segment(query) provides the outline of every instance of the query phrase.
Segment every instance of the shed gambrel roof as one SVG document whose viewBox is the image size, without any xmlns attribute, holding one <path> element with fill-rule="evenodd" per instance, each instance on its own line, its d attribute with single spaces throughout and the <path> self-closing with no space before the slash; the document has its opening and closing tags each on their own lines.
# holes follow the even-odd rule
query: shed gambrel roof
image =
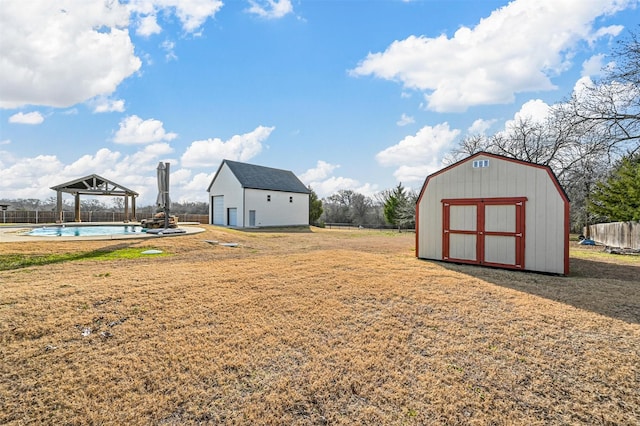
<svg viewBox="0 0 640 426">
<path fill-rule="evenodd" d="M 567 194 L 550 166 L 535 163 L 491 153 L 485 151 L 481 151 L 450 165 L 428 176 L 425 180 L 422 187 L 416 204 L 419 204 L 423 194 L 431 178 L 441 174 L 445 173 L 451 169 L 458 167 L 465 163 L 475 160 L 477 157 L 482 156 L 493 158 L 536 168 L 545 169 L 562 198 L 568 203 L 570 202 L 569 198 Z"/>
<path fill-rule="evenodd" d="M 300 193 L 310 193 L 309 189 L 301 182 L 293 172 L 285 170 L 250 164 L 228 160 L 223 161 L 211 182 L 208 188 L 209 192 L 222 167 L 226 164 L 234 175 L 238 180 L 243 188 Z"/>
</svg>

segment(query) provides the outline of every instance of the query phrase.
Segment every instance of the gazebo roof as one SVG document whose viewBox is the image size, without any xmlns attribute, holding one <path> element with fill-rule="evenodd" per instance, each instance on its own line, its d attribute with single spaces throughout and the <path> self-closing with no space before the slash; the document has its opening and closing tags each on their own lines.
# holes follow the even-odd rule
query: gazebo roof
<svg viewBox="0 0 640 426">
<path fill-rule="evenodd" d="M 96 174 L 92 174 L 75 180 L 51 187 L 52 190 L 74 194 L 100 195 L 123 196 L 138 196 L 138 193 L 114 182 L 100 176 Z"/>
</svg>

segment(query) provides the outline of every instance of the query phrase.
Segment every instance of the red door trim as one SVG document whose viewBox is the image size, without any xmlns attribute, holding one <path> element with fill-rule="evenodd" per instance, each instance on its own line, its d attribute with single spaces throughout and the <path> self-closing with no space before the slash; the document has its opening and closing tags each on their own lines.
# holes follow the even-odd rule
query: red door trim
<svg viewBox="0 0 640 426">
<path fill-rule="evenodd" d="M 443 260 L 462 263 L 478 264 L 497 267 L 521 270 L 525 269 L 525 233 L 526 229 L 525 206 L 528 197 L 496 197 L 492 198 L 442 199 L 443 211 L 442 256 Z M 485 238 L 487 236 L 511 236 L 516 238 L 515 253 L 515 265 L 505 264 L 485 261 Z M 516 209 L 515 216 L 515 232 L 493 231 L 485 231 L 485 209 L 486 205 L 514 205 Z M 476 205 L 476 231 L 460 230 L 450 231 L 450 205 Z M 471 235 L 476 235 L 476 260 L 458 259 L 450 258 L 450 238 L 451 233 Z"/>
</svg>

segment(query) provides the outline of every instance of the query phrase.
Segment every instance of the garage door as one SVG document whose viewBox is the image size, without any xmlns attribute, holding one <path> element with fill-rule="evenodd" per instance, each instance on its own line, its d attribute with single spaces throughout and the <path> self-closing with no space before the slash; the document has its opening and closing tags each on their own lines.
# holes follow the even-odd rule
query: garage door
<svg viewBox="0 0 640 426">
<path fill-rule="evenodd" d="M 517 269 L 524 269 L 525 227 L 525 197 L 517 198 L 459 199 L 443 200 L 443 260 Z"/>
<path fill-rule="evenodd" d="M 214 196 L 212 201 L 213 215 L 213 225 L 224 225 L 224 196 Z"/>
</svg>

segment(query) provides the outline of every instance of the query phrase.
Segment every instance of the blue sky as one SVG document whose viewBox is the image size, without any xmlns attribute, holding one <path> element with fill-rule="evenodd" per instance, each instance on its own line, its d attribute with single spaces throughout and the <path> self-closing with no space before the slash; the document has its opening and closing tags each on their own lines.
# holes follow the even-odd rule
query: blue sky
<svg viewBox="0 0 640 426">
<path fill-rule="evenodd" d="M 56 194 L 49 187 L 95 173 L 141 193 L 137 205 L 153 204 L 157 192 L 155 172 L 159 161 L 171 162 L 171 196 L 175 201 L 207 201 L 206 188 L 223 158 L 293 171 L 322 198 L 344 188 L 371 195 L 398 184 L 418 190 L 427 175 L 441 169 L 444 155 L 465 135 L 498 132 L 517 116 L 544 117 L 547 106 L 567 98 L 579 82 L 598 78 L 604 66 L 615 66 L 608 55 L 617 41 L 639 28 L 638 0 L 251 0 L 134 0 L 127 2 L 76 0 L 3 0 L 0 12 L 0 198 L 48 198 Z"/>
</svg>

